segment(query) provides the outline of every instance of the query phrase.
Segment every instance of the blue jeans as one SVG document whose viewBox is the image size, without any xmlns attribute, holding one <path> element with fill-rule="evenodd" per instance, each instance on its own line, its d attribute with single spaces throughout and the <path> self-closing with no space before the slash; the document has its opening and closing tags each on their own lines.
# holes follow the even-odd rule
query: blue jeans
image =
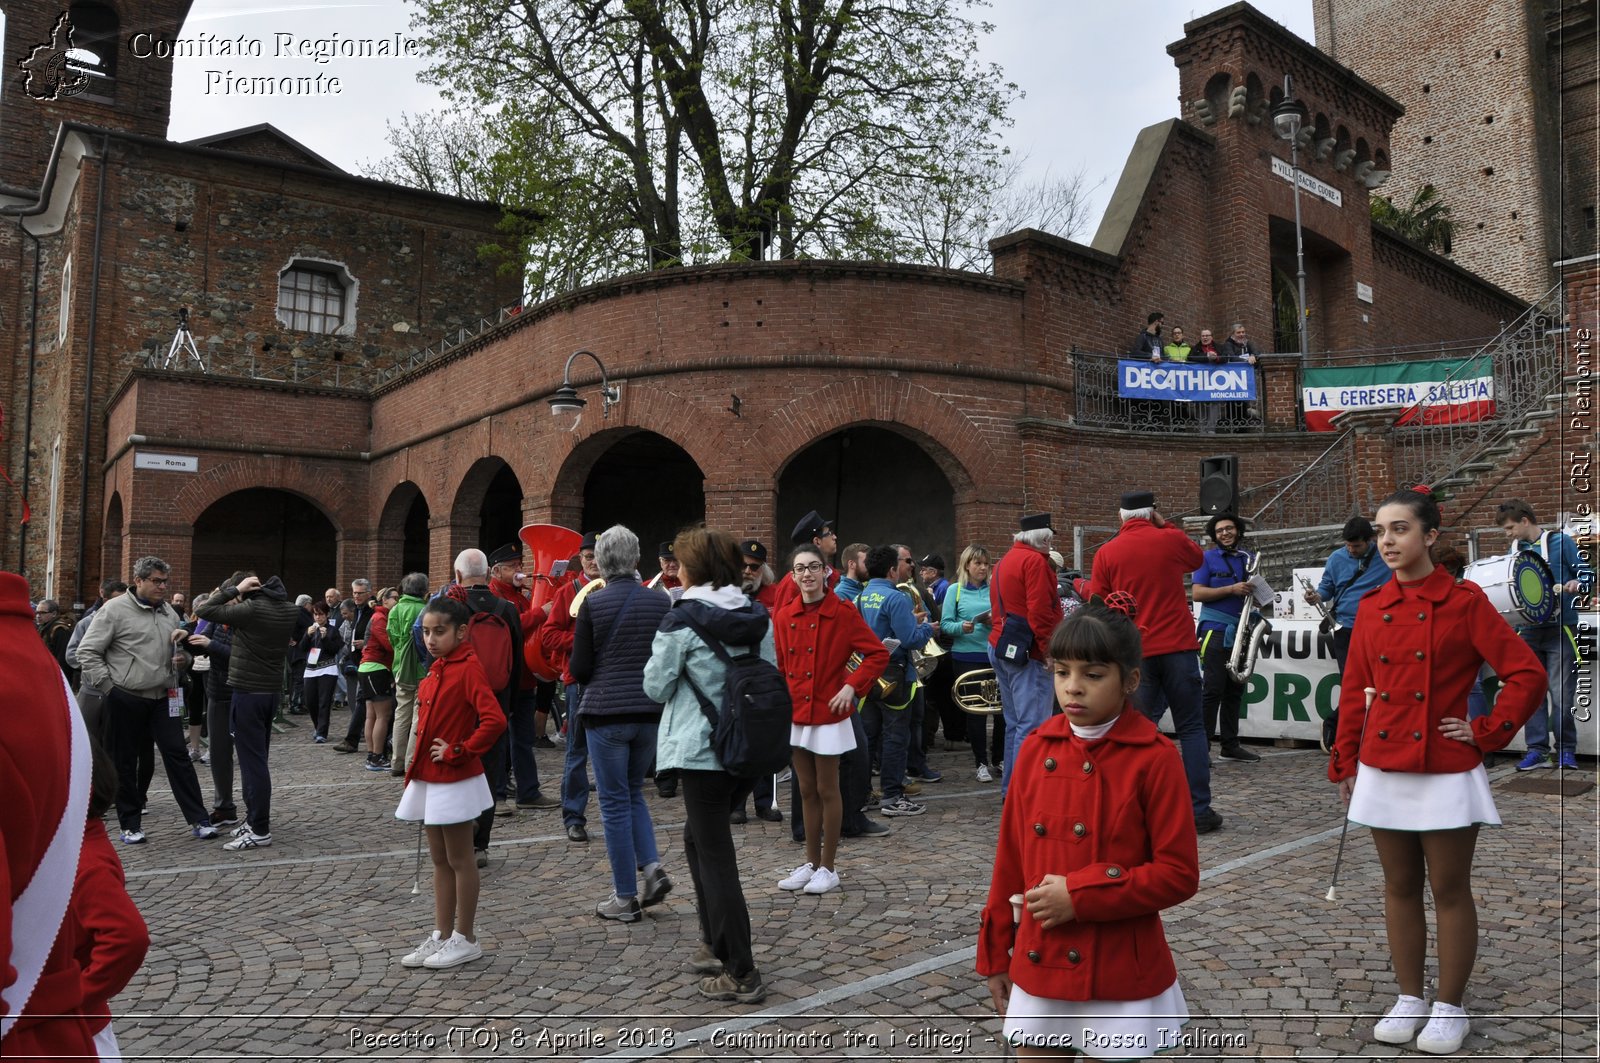
<svg viewBox="0 0 1600 1063">
<path fill-rule="evenodd" d="M 565 745 L 561 792 L 563 826 L 585 825 L 589 791 L 588 756 L 585 733 L 577 712 L 579 701 L 579 686 L 574 684 L 566 686 L 567 724 L 567 737 Z"/>
<path fill-rule="evenodd" d="M 1194 814 L 1198 817 L 1210 811 L 1211 805 L 1209 756 L 1202 711 L 1202 683 L 1198 656 L 1195 650 L 1143 657 L 1140 684 L 1133 698 L 1135 706 L 1151 720 L 1158 723 L 1167 708 L 1171 708 L 1174 726 L 1190 791 Z"/>
<path fill-rule="evenodd" d="M 1524 733 L 1527 747 L 1530 751 L 1549 752 L 1551 726 L 1547 712 L 1556 719 L 1557 753 L 1575 753 L 1577 745 L 1576 722 L 1571 714 L 1576 692 L 1577 675 L 1572 641 L 1563 625 L 1549 625 L 1544 627 L 1525 629 L 1521 632 L 1523 639 L 1539 658 L 1547 671 L 1548 691 L 1545 700 L 1527 721 Z"/>
<path fill-rule="evenodd" d="M 1020 744 L 1038 727 L 1050 718 L 1055 704 L 1053 685 L 1044 663 L 1030 658 L 1021 663 L 996 658 L 991 647 L 990 659 L 995 671 L 1001 699 L 1005 729 L 1004 768 L 1001 783 L 1002 798 L 1006 794 Z"/>
<path fill-rule="evenodd" d="M 918 700 L 914 693 L 910 700 L 895 706 L 879 701 L 881 728 L 879 738 L 880 750 L 880 787 L 883 804 L 887 805 L 904 796 L 904 784 L 912 742 L 913 707 Z M 904 686 L 892 696 L 899 698 L 905 696 Z"/>
<path fill-rule="evenodd" d="M 614 891 L 619 898 L 637 896 L 637 869 L 660 861 L 652 822 L 643 793 L 644 775 L 655 757 L 658 723 L 611 723 L 597 722 L 585 728 L 596 779 L 601 817 L 605 830 L 606 848 L 612 871 Z"/>
<path fill-rule="evenodd" d="M 513 697 L 511 715 L 509 721 L 510 759 L 516 784 L 516 802 L 529 803 L 540 795 L 540 786 L 533 745 L 538 693 L 536 689 L 517 692 Z"/>
</svg>

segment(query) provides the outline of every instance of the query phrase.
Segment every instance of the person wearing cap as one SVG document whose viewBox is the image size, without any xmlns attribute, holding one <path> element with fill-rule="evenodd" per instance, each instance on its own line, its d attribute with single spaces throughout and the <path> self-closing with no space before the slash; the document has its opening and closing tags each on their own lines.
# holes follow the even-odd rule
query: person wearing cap
<svg viewBox="0 0 1600 1063">
<path fill-rule="evenodd" d="M 1202 605 L 1198 626 L 1203 677 L 1203 716 L 1208 745 L 1220 730 L 1222 758 L 1257 763 L 1261 757 L 1239 743 L 1239 716 L 1245 685 L 1234 678 L 1227 667 L 1236 643 L 1245 602 L 1253 593 L 1248 572 L 1254 555 L 1242 548 L 1244 536 L 1240 520 L 1231 513 L 1216 514 L 1208 521 L 1205 532 L 1215 545 L 1204 552 L 1204 561 L 1192 576 L 1193 598 Z"/>
<path fill-rule="evenodd" d="M 576 578 L 559 588 L 550 604 L 547 618 L 539 629 L 540 643 L 547 660 L 560 666 L 565 689 L 567 728 L 561 790 L 563 823 L 568 840 L 577 843 L 587 843 L 586 818 L 589 790 L 588 752 L 579 719 L 578 708 L 580 693 L 570 669 L 570 659 L 574 643 L 575 619 L 572 615 L 572 603 L 583 586 L 601 576 L 595 552 L 597 535 L 591 531 L 582 538 L 579 552 L 580 570 Z"/>
<path fill-rule="evenodd" d="M 792 529 L 791 540 L 794 546 L 814 545 L 821 551 L 826 565 L 826 588 L 832 593 L 837 587 L 841 575 L 832 566 L 838 547 L 838 538 L 831 521 L 819 515 L 817 511 L 811 510 Z M 799 597 L 799 589 L 792 578 L 786 578 L 778 582 L 778 604 L 783 605 Z"/>
<path fill-rule="evenodd" d="M 658 559 L 659 571 L 645 586 L 664 590 L 674 602 L 681 596 L 683 588 L 678 576 L 679 566 L 674 554 L 672 542 L 668 541 L 658 544 Z"/>
<path fill-rule="evenodd" d="M 543 736 L 549 705 L 554 695 L 554 682 L 542 682 L 528 667 L 520 644 L 517 653 L 518 680 L 507 714 L 508 736 L 512 774 L 516 784 L 515 807 L 519 810 L 538 810 L 558 807 L 560 802 L 541 793 L 535 751 L 537 737 Z M 523 568 L 521 542 L 504 544 L 489 554 L 489 590 L 516 610 L 524 642 L 535 639 L 546 618 L 544 610 L 533 605 Z"/>
<path fill-rule="evenodd" d="M 875 707 L 880 729 L 878 743 L 881 786 L 880 814 L 893 817 L 916 816 L 926 811 L 925 806 L 909 800 L 905 795 L 908 767 L 919 768 L 918 775 L 932 775 L 920 753 L 918 741 L 920 683 L 909 651 L 925 644 L 932 637 L 934 628 L 926 619 L 918 620 L 906 595 L 898 589 L 896 575 L 902 564 L 901 550 L 893 545 L 876 546 L 866 555 L 870 579 L 856 603 L 859 611 L 880 641 L 894 638 L 897 642 L 884 677 L 898 685 L 886 696 L 873 686 L 868 707 Z"/>
<path fill-rule="evenodd" d="M 1054 571 L 1048 557 L 1053 540 L 1050 513 L 1022 516 L 1010 550 L 995 565 L 990 581 L 992 627 L 988 636 L 989 654 L 1000 692 L 1005 730 L 1005 750 L 1001 783 L 1002 799 L 1007 791 L 1016 753 L 1024 739 L 1051 716 L 1056 703 L 1053 685 L 1045 659 L 1052 634 L 1063 616 Z"/>
<path fill-rule="evenodd" d="M 771 613 L 775 610 L 779 599 L 778 581 L 769 563 L 769 554 L 766 546 L 758 540 L 752 538 L 741 541 L 740 546 L 743 564 L 742 590 L 753 600 L 759 602 Z"/>
<path fill-rule="evenodd" d="M 1121 497 L 1119 533 L 1094 554 L 1091 573 L 1091 593 L 1104 598 L 1117 591 L 1131 595 L 1136 603 L 1136 621 L 1142 637 L 1143 659 L 1134 704 L 1157 724 L 1170 707 L 1189 786 L 1197 833 L 1207 833 L 1221 826 L 1223 818 L 1211 808 L 1209 757 L 1203 718 L 1203 690 L 1195 625 L 1183 579 L 1205 561 L 1203 550 L 1177 526 L 1168 524 L 1157 508 L 1153 492 L 1132 490 Z"/>
<path fill-rule="evenodd" d="M 934 553 L 924 556 L 918 563 L 919 574 L 926 592 L 931 595 L 936 606 L 931 615 L 938 615 L 937 610 L 944 600 L 945 594 L 951 583 L 945 576 L 945 562 L 941 555 Z"/>
</svg>

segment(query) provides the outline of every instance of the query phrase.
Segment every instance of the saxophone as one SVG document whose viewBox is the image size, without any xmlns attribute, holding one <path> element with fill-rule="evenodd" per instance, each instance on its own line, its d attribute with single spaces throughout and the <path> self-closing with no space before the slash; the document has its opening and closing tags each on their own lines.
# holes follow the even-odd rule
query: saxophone
<svg viewBox="0 0 1600 1063">
<path fill-rule="evenodd" d="M 1262 642 L 1271 631 L 1271 623 L 1261 613 L 1254 594 L 1248 596 L 1242 609 L 1233 649 L 1226 664 L 1227 671 L 1234 681 L 1243 684 L 1253 675 L 1259 655 Z M 1259 552 L 1250 557 L 1245 569 L 1247 580 L 1253 580 L 1259 571 L 1261 556 Z"/>
</svg>

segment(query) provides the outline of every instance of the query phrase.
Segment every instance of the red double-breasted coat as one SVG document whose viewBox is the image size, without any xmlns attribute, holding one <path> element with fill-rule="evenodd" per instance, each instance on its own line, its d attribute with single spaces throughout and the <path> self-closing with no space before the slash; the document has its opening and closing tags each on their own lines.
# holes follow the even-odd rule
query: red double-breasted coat
<svg viewBox="0 0 1600 1063">
<path fill-rule="evenodd" d="M 814 609 L 808 609 L 802 599 L 797 597 L 778 607 L 773 616 L 773 634 L 778 663 L 787 680 L 793 703 L 793 723 L 804 726 L 819 726 L 849 718 L 850 712 L 835 716 L 827 705 L 847 681 L 863 697 L 889 665 L 889 652 L 855 608 L 828 591 Z M 851 654 L 862 653 L 862 664 L 852 672 L 847 663 Z"/>
<path fill-rule="evenodd" d="M 1359 604 L 1341 689 L 1337 736 L 1327 772 L 1331 781 L 1354 777 L 1358 762 L 1391 771 L 1418 773 L 1467 772 L 1482 763 L 1484 753 L 1499 750 L 1509 742 L 1544 699 L 1548 679 L 1537 657 L 1497 612 L 1477 584 L 1455 578 L 1444 567 L 1438 567 L 1416 586 L 1403 587 L 1396 578 L 1365 595 Z M 1466 698 L 1483 662 L 1487 662 L 1503 683 L 1490 715 L 1471 722 L 1474 744 L 1447 737 L 1438 730 L 1443 717 L 1467 718 Z M 1364 690 L 1370 686 L 1377 691 L 1371 710 L 1366 710 Z"/>
<path fill-rule="evenodd" d="M 464 642 L 446 657 L 434 659 L 427 674 L 418 685 L 414 746 L 415 751 L 405 779 L 437 783 L 461 781 L 483 773 L 481 756 L 489 751 L 506 728 L 506 718 L 472 647 Z M 448 744 L 442 763 L 432 760 L 432 743 L 442 737 Z"/>
<path fill-rule="evenodd" d="M 1052 716 L 1025 740 L 1017 757 L 1003 810 L 988 899 L 981 918 L 976 970 L 984 976 L 1005 973 L 1029 994 L 1061 1000 L 1141 1000 L 1165 991 L 1177 977 L 1159 913 L 1195 895 L 1199 881 L 1197 841 L 1187 781 L 1174 746 L 1149 720 L 1129 705 L 1103 739 L 1088 743 L 1074 735 L 1066 715 Z M 1048 874 L 1064 875 L 1076 917 L 1066 924 L 1043 930 L 1025 908 L 1019 925 L 1013 923 L 1010 896 L 1033 888 Z"/>
</svg>

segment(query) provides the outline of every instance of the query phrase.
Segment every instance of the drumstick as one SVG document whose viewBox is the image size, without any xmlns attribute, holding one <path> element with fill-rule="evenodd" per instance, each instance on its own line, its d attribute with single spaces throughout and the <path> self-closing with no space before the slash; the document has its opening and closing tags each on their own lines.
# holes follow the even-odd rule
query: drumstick
<svg viewBox="0 0 1600 1063">
<path fill-rule="evenodd" d="M 1336 886 L 1342 861 L 1342 857 L 1348 830 L 1349 818 L 1347 812 L 1342 823 L 1340 839 L 1331 884 L 1324 898 L 1331 902 L 1337 900 Z M 1368 687 L 1364 689 L 1366 710 L 1370 711 L 1373 702 L 1378 692 L 1375 688 Z"/>
</svg>

